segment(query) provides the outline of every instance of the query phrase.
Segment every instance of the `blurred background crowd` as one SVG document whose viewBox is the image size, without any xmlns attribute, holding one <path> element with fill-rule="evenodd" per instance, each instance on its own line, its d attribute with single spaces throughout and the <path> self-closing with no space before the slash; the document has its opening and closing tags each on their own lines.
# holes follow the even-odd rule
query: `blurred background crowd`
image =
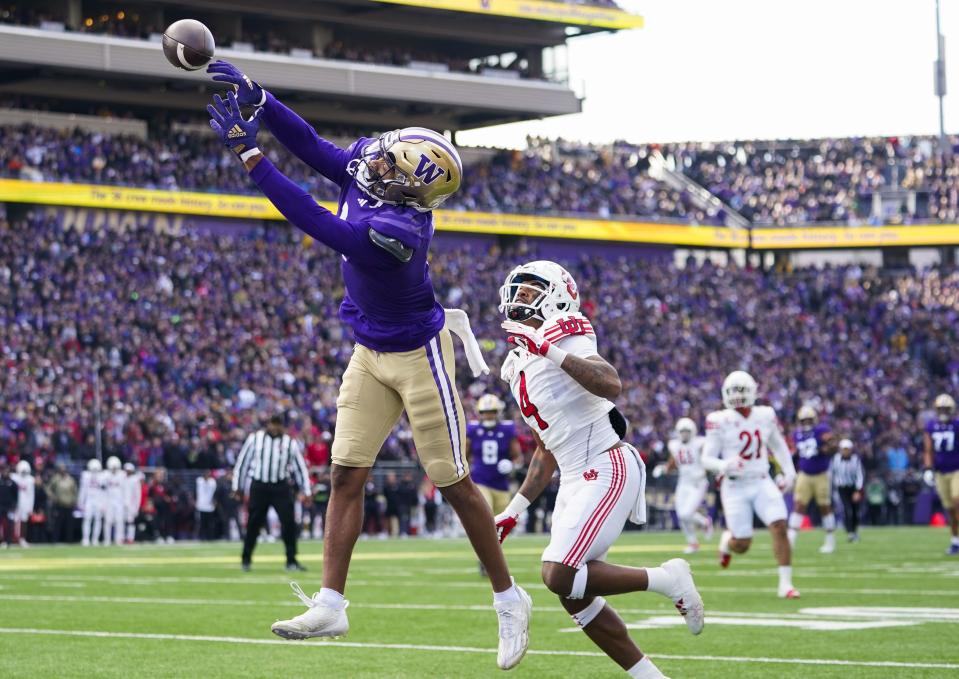
<svg viewBox="0 0 959 679">
<path fill-rule="evenodd" d="M 959 138 L 951 137 L 945 153 L 934 139 L 902 137 L 652 145 L 629 144 L 589 145 L 559 140 L 529 139 L 525 150 L 478 150 L 467 163 L 463 189 L 444 206 L 450 209 L 513 213 L 562 214 L 675 221 L 702 224 L 721 224 L 727 212 L 736 212 L 753 224 L 790 226 L 826 223 L 854 225 L 886 223 L 955 222 L 959 217 Z M 26 125 L 0 125 L 0 177 L 45 181 L 81 182 L 173 190 L 252 194 L 256 188 L 211 134 L 183 129 L 154 129 L 149 139 L 76 130 L 58 130 Z M 265 151 L 289 177 L 320 200 L 335 200 L 336 189 L 264 134 Z M 666 183 L 651 168 L 654 158 L 718 197 L 724 207 L 704 209 L 691 200 L 687 190 Z M 875 211 L 874 198 L 885 190 L 915 197 L 901 200 L 893 210 Z"/>
<path fill-rule="evenodd" d="M 65 227 L 56 209 L 0 221 L 0 387 L 0 459 L 11 465 L 25 458 L 46 482 L 59 462 L 74 471 L 97 452 L 98 413 L 102 456 L 114 455 L 141 468 L 165 468 L 173 478 L 169 504 L 191 516 L 189 479 L 201 470 L 231 468 L 243 439 L 268 412 L 286 411 L 291 431 L 303 440 L 309 466 L 319 473 L 326 467 L 335 424 L 335 395 L 353 343 L 334 319 L 342 290 L 336 255 L 281 225 L 247 231 L 193 229 L 178 234 L 150 228 Z M 902 521 L 921 489 L 917 479 L 921 429 L 936 394 L 959 388 L 959 360 L 951 350 L 959 339 L 959 272 L 947 269 L 891 272 L 849 266 L 816 270 L 758 270 L 690 261 L 680 268 L 661 258 L 587 251 L 573 256 L 540 243 L 439 235 L 430 268 L 442 305 L 466 309 L 494 373 L 474 381 L 464 363 L 457 368 L 466 410 L 472 412 L 479 395 L 491 391 L 511 401 L 497 374 L 507 346 L 499 328 L 498 286 L 513 263 L 544 257 L 559 260 L 578 279 L 584 310 L 597 328 L 601 351 L 618 369 L 625 385 L 618 404 L 632 423 L 628 438 L 651 461 L 661 460 L 676 419 L 688 415 L 701 424 L 706 413 L 720 406 L 719 384 L 729 370 L 744 367 L 759 378 L 763 399 L 778 410 L 788 433 L 800 405 L 811 402 L 839 434 L 854 441 L 872 479 L 882 484 L 882 507 L 894 501 Z M 379 456 L 387 469 L 416 459 L 409 426 L 401 421 Z M 374 478 L 373 497 L 383 494 L 385 477 Z M 524 436 L 521 443 L 529 455 L 532 445 Z M 411 481 L 420 494 L 419 474 Z"/>
</svg>

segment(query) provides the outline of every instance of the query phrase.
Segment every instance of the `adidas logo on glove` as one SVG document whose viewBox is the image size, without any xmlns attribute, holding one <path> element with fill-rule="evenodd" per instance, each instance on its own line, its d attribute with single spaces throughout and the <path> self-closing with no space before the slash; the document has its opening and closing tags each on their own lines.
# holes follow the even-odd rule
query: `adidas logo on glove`
<svg viewBox="0 0 959 679">
<path fill-rule="evenodd" d="M 227 135 L 228 139 L 233 139 L 242 137 L 246 136 L 246 132 L 237 124 L 232 127 L 229 131 Z"/>
</svg>

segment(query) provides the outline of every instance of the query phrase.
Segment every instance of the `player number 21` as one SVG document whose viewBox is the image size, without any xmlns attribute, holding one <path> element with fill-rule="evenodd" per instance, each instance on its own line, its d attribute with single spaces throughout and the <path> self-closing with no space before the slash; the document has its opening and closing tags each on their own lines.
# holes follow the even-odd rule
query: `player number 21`
<svg viewBox="0 0 959 679">
<path fill-rule="evenodd" d="M 744 441 L 744 444 L 739 454 L 740 457 L 746 460 L 749 460 L 760 457 L 762 446 L 761 431 L 755 430 L 752 434 L 747 431 L 742 431 L 739 436 L 740 441 Z M 752 446 L 754 438 L 756 442 L 756 448 L 754 452 L 749 450 Z"/>
<path fill-rule="evenodd" d="M 531 418 L 535 420 L 540 431 L 547 429 L 549 425 L 540 416 L 537 407 L 530 402 L 526 384 L 525 372 L 520 372 L 519 398 L 522 415 L 526 418 Z"/>
</svg>

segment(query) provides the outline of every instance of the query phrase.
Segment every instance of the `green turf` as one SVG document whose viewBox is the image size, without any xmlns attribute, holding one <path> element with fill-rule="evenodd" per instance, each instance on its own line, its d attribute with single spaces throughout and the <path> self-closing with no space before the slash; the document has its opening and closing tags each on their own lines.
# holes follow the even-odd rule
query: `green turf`
<svg viewBox="0 0 959 679">
<path fill-rule="evenodd" d="M 487 585 L 477 574 L 468 544 L 461 540 L 371 540 L 358 543 L 349 589 L 351 634 L 342 641 L 363 644 L 401 644 L 466 647 L 456 651 L 337 646 L 327 642 L 274 642 L 268 626 L 276 618 L 293 616 L 303 608 L 289 590 L 279 543 L 259 546 L 252 573 L 239 572 L 237 544 L 146 546 L 119 548 L 38 547 L 0 552 L 0 665 L 3 677 L 271 677 L 495 677 L 496 622 Z M 837 554 L 819 555 L 820 533 L 803 532 L 795 559 L 795 584 L 804 592 L 801 601 L 782 601 L 775 597 L 776 575 L 768 538 L 759 534 L 750 554 L 735 558 L 729 572 L 717 568 L 712 544 L 689 559 L 707 606 L 707 628 L 700 637 L 691 637 L 682 625 L 632 630 L 633 637 L 669 676 L 710 678 L 791 677 L 959 677 L 959 560 L 943 556 L 947 533 L 940 529 L 906 528 L 864 530 L 862 544 L 846 545 L 841 535 Z M 509 539 L 506 552 L 517 581 L 527 587 L 534 599 L 531 651 L 596 651 L 581 631 L 566 632 L 572 623 L 539 581 L 539 554 L 545 542 L 541 536 Z M 785 620 L 854 621 L 854 616 L 799 613 L 822 607 L 932 608 L 937 620 L 917 622 L 916 612 L 887 611 L 876 615 L 918 624 L 834 631 L 791 628 L 774 624 L 781 613 Z M 606 657 L 530 654 L 512 674 L 517 677 L 624 677 Z M 678 534 L 634 533 L 623 535 L 609 560 L 630 565 L 654 565 L 679 554 L 682 544 Z M 610 598 L 628 624 L 640 624 L 654 616 L 676 616 L 670 602 L 656 595 L 643 593 Z M 701 656 L 948 664 L 940 668 L 778 664 L 706 659 Z M 257 645 L 214 640 L 120 638 L 10 632 L 14 629 L 48 630 L 223 637 L 265 641 Z M 307 592 L 317 588 L 321 543 L 301 543 L 302 561 L 312 569 L 297 578 Z M 744 617 L 751 625 L 710 623 L 710 613 Z"/>
</svg>

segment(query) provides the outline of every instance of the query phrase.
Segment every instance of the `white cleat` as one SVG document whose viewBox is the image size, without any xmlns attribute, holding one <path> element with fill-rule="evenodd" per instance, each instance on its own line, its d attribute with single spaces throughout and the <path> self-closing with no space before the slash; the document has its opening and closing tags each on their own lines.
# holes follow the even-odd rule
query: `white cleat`
<svg viewBox="0 0 959 679">
<path fill-rule="evenodd" d="M 672 599 L 678 611 L 684 618 L 690 632 L 694 635 L 700 634 L 704 627 L 704 604 L 693 580 L 689 563 L 682 559 L 676 558 L 663 563 L 662 567 L 673 579 L 673 593 Z"/>
<path fill-rule="evenodd" d="M 325 638 L 337 638 L 346 635 L 349 629 L 348 621 L 345 610 L 350 602 L 344 600 L 344 606 L 340 609 L 336 609 L 319 602 L 319 593 L 315 593 L 312 598 L 306 596 L 300 587 L 294 582 L 290 582 L 293 592 L 309 607 L 306 612 L 291 619 L 278 621 L 271 626 L 271 631 L 278 636 L 288 640 L 301 640 L 320 637 Z"/>
<path fill-rule="evenodd" d="M 800 592 L 796 589 L 791 584 L 783 586 L 784 585 L 779 586 L 778 591 L 778 597 L 788 599 L 800 599 Z"/>
<path fill-rule="evenodd" d="M 819 551 L 822 554 L 832 554 L 835 550 L 835 537 L 833 533 L 827 533 L 823 544 Z"/>
<path fill-rule="evenodd" d="M 692 544 L 687 544 L 683 551 L 684 554 L 692 554 L 696 553 L 700 551 L 700 546 L 697 542 Z"/>
<path fill-rule="evenodd" d="M 528 634 L 532 609 L 532 602 L 530 596 L 520 587 L 514 584 L 521 600 L 501 603 L 494 603 L 499 622 L 499 639 L 497 659 L 498 667 L 503 670 L 508 670 L 516 666 L 526 654 L 529 642 Z"/>
</svg>

